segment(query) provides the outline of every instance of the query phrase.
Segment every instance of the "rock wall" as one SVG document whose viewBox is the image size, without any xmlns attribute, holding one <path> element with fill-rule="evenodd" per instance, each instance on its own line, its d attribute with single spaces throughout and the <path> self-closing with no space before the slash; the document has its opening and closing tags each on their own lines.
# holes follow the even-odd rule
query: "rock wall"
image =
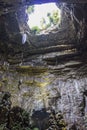
<svg viewBox="0 0 87 130">
<path fill-rule="evenodd" d="M 46 112 L 53 111 L 57 114 L 57 113 L 61 113 L 63 117 L 65 123 L 64 126 L 61 123 L 62 127 L 61 130 L 63 130 L 63 127 L 66 127 L 68 129 L 73 130 L 77 129 L 82 130 L 86 130 L 87 128 L 87 100 L 87 82 L 86 65 L 82 67 L 78 67 L 70 68 L 72 69 L 66 68 L 58 69 L 59 65 L 55 69 L 44 67 L 39 66 L 35 67 L 30 66 L 26 66 L 22 65 L 24 66 L 20 66 L 12 68 L 6 69 L 8 68 L 1 69 L 0 72 L 1 77 L 0 78 L 0 90 L 5 92 L 9 91 L 11 93 L 11 97 L 12 107 L 18 106 L 27 111 L 30 115 L 30 119 L 32 122 L 31 118 L 34 111 L 43 111 L 43 109 L 46 109 Z M 42 122 L 48 118 L 42 117 L 34 115 L 33 118 L 37 125 L 38 124 L 36 119 L 37 117 L 39 121 L 41 117 L 42 118 Z M 53 128 L 58 129 L 60 122 L 59 124 L 55 124 L 53 127 L 51 123 L 49 126 Z M 42 130 L 42 124 L 44 124 L 40 122 L 41 128 Z M 54 119 L 56 117 L 53 117 L 53 121 Z M 61 66 L 63 66 L 62 63 Z M 67 66 L 70 67 L 70 66 L 71 65 Z"/>
<path fill-rule="evenodd" d="M 25 8 L 20 9 L 15 12 L 13 11 L 10 13 L 6 13 L 0 16 L 0 76 L 0 107 L 1 111 L 2 119 L 0 119 L 0 126 L 2 130 L 18 130 L 23 128 L 23 130 L 36 128 L 40 130 L 43 130 L 43 124 L 45 124 L 44 130 L 48 130 L 52 129 L 59 130 L 57 129 L 64 130 L 87 130 L 87 72 L 86 74 L 87 68 L 87 63 L 86 59 L 87 55 L 86 51 L 86 47 L 87 37 L 86 39 L 87 31 L 87 27 L 86 23 L 87 19 L 86 13 L 87 7 L 83 4 L 63 4 L 59 6 L 61 6 L 63 19 L 61 23 L 62 28 L 58 31 L 54 30 L 48 34 L 36 36 L 29 35 L 30 44 L 27 43 L 24 45 L 21 44 L 22 35 L 20 33 L 27 30 L 27 26 L 26 21 L 24 24 L 25 19 L 27 22 L 27 17 L 25 13 Z M 22 115 L 24 111 L 26 113 L 24 109 L 28 112 L 26 117 Z M 9 100 L 10 94 L 6 92 L 11 92 L 11 103 Z M 8 116 L 10 112 L 11 116 L 9 118 Z M 15 113 L 18 113 L 16 118 Z M 9 0 L 6 5 L 10 3 Z M 14 120 L 18 118 L 18 121 Z M 8 120 L 11 122 L 8 124 Z M 49 121 L 46 123 L 47 119 Z"/>
</svg>

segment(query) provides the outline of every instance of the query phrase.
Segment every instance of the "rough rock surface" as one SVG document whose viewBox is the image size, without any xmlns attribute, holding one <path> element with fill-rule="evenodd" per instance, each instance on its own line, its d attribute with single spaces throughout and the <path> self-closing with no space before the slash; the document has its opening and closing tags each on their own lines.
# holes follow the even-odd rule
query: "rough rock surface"
<svg viewBox="0 0 87 130">
<path fill-rule="evenodd" d="M 43 108 L 39 111 L 33 110 L 33 113 L 31 117 L 29 113 L 23 109 L 21 107 L 17 106 L 11 108 L 11 104 L 10 99 L 11 96 L 9 92 L 0 92 L 0 117 L 1 115 L 0 124 L 0 130 L 21 130 L 19 129 L 24 130 L 41 130 L 39 129 L 44 130 L 46 130 L 53 129 L 53 128 L 58 130 L 58 129 L 62 130 L 64 129 L 66 130 L 66 125 L 64 120 L 63 117 L 62 113 L 55 113 L 55 111 L 50 109 L 49 108 L 49 112 L 44 108 Z"/>
<path fill-rule="evenodd" d="M 59 30 L 52 30 L 48 33 L 43 34 L 35 36 L 31 35 L 29 29 L 27 26 L 26 21 L 24 24 L 25 18 L 27 22 L 27 16 L 25 12 L 26 1 L 20 4 L 21 0 L 16 1 L 4 0 L 6 1 L 1 0 L 0 3 L 0 20 L 0 116 L 3 118 L 0 118 L 0 124 L 1 130 L 6 130 L 7 128 L 11 130 L 20 130 L 34 129 L 34 128 L 42 130 L 43 123 L 45 125 L 44 129 L 51 130 L 49 129 L 56 130 L 86 130 L 87 128 L 87 63 L 86 59 L 87 55 L 86 51 L 87 47 L 87 13 L 86 15 L 87 8 L 87 4 L 70 4 L 67 0 L 67 3 L 60 4 L 62 12 L 62 18 L 61 25 Z M 21 32 L 25 32 L 27 31 L 29 32 L 28 36 L 28 40 L 24 46 L 21 42 L 22 37 Z M 9 99 L 10 95 L 8 91 L 11 93 L 11 103 Z M 48 119 L 49 126 L 45 123 Z M 12 107 L 10 106 L 12 101 Z M 82 0 L 79 1 L 82 2 Z M 83 2 L 85 3 L 85 0 Z M 42 121 L 39 120 L 42 119 Z"/>
</svg>

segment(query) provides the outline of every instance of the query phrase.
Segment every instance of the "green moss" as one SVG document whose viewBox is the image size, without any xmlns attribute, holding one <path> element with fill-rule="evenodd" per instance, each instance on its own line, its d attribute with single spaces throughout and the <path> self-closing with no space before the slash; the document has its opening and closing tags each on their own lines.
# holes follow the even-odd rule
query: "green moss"
<svg viewBox="0 0 87 130">
<path fill-rule="evenodd" d="M 21 61 L 18 59 L 8 59 L 8 62 L 12 65 L 19 64 Z"/>
<path fill-rule="evenodd" d="M 67 130 L 67 128 L 65 127 L 63 127 L 62 130 Z"/>
<path fill-rule="evenodd" d="M 37 128 L 33 128 L 33 130 L 40 130 Z"/>
<path fill-rule="evenodd" d="M 34 94 L 31 92 L 25 92 L 23 95 L 23 97 L 30 97 Z"/>
<path fill-rule="evenodd" d="M 48 71 L 48 69 L 43 67 L 39 67 L 41 66 L 37 67 L 27 66 L 18 66 L 17 68 L 16 66 L 16 71 L 20 73 L 25 73 L 31 75 L 35 75 L 42 74 Z"/>
<path fill-rule="evenodd" d="M 50 84 L 50 82 L 48 81 L 41 82 L 37 81 L 33 80 L 35 81 L 32 81 L 28 80 L 30 81 L 25 81 L 24 84 L 27 84 L 25 85 L 36 87 L 34 86 L 40 87 L 44 87 Z"/>
<path fill-rule="evenodd" d="M 21 128 L 20 124 L 15 124 L 15 126 L 13 126 L 12 130 L 20 130 Z"/>
<path fill-rule="evenodd" d="M 3 84 L 0 80 L 0 86 L 1 88 Z"/>
<path fill-rule="evenodd" d="M 4 127 L 7 125 L 5 124 L 1 124 L 0 126 L 0 130 L 4 130 Z"/>
<path fill-rule="evenodd" d="M 8 78 L 4 78 L 3 77 L 2 82 L 7 83 L 8 82 Z"/>
<path fill-rule="evenodd" d="M 35 81 L 29 80 L 25 81 L 24 84 L 26 84 L 28 86 L 34 86 L 36 84 Z"/>
<path fill-rule="evenodd" d="M 0 71 L 6 71 L 7 69 L 7 67 L 3 65 L 0 66 Z"/>
<path fill-rule="evenodd" d="M 66 124 L 64 120 L 62 118 L 59 122 L 59 125 L 66 126 Z"/>
<path fill-rule="evenodd" d="M 32 130 L 29 128 L 25 128 L 25 130 Z"/>
</svg>

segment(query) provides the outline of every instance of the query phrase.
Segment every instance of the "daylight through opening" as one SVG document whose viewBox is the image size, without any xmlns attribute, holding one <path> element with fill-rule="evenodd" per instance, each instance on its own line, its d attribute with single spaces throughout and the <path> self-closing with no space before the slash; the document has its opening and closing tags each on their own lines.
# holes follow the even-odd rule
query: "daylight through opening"
<svg viewBox="0 0 87 130">
<path fill-rule="evenodd" d="M 45 3 L 47 4 L 35 5 L 29 6 L 26 11 L 27 11 L 28 17 L 28 22 L 29 28 L 30 28 L 32 33 L 36 34 L 45 33 L 45 31 L 49 30 L 47 31 L 49 31 L 53 29 L 54 28 L 58 28 L 61 20 L 61 10 L 57 7 L 56 3 Z"/>
</svg>

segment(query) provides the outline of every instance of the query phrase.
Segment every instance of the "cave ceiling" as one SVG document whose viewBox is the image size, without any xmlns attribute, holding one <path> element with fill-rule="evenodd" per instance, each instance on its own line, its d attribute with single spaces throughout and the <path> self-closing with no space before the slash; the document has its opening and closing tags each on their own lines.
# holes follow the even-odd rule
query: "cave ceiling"
<svg viewBox="0 0 87 130">
<path fill-rule="evenodd" d="M 42 65 L 45 61 L 47 64 L 54 65 L 56 61 L 56 60 L 61 63 L 64 58 L 67 62 L 70 59 L 75 59 L 79 61 L 83 51 L 86 51 L 87 45 L 86 46 L 87 40 L 87 13 L 86 15 L 87 9 L 87 0 L 39 0 L 0 0 L 0 54 L 1 54 L 0 58 L 3 59 L 3 54 L 5 58 L 10 64 L 20 63 L 21 61 L 21 56 L 25 62 L 26 61 L 33 59 L 31 57 L 35 55 L 44 55 Z M 49 3 L 51 2 L 56 2 L 58 6 L 62 11 L 62 20 L 61 25 L 59 30 L 54 29 L 47 33 L 39 35 L 33 35 L 30 33 L 30 29 L 28 25 L 27 24 L 27 15 L 25 12 L 27 6 L 35 4 Z M 28 37 L 28 42 L 24 45 L 22 45 L 22 33 L 26 33 Z M 84 48 L 83 43 L 85 43 L 85 47 Z M 37 63 L 39 58 L 38 56 L 37 61 Z M 82 59 L 83 61 L 83 55 L 82 57 L 81 61 Z M 62 52 L 61 56 L 60 52 Z M 23 58 L 22 56 L 23 53 Z"/>
<path fill-rule="evenodd" d="M 75 4 L 82 3 L 83 4 L 87 3 L 87 0 L 0 0 L 0 14 L 7 13 L 11 11 L 15 11 L 17 9 L 27 5 L 37 4 L 48 3 L 53 2 L 62 3 Z"/>
</svg>

